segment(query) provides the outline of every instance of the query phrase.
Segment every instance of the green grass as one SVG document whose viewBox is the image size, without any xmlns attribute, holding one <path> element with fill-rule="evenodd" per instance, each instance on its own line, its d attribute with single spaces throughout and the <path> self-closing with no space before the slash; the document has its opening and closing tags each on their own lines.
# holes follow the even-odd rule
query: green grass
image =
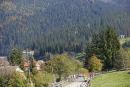
<svg viewBox="0 0 130 87">
<path fill-rule="evenodd" d="M 120 71 L 118 72 L 109 73 L 101 75 L 100 75 L 96 77 L 92 80 L 92 87 L 130 87 L 130 74 L 128 74 L 130 71 Z"/>
</svg>

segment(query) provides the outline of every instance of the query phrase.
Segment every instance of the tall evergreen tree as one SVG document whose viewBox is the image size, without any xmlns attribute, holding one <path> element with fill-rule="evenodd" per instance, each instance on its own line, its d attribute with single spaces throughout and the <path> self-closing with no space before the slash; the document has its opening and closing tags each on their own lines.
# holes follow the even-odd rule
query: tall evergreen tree
<svg viewBox="0 0 130 87">
<path fill-rule="evenodd" d="M 103 59 L 104 65 L 104 69 L 112 69 L 113 67 L 114 62 L 113 62 L 116 57 L 115 56 L 116 52 L 120 49 L 120 45 L 117 35 L 115 31 L 116 30 L 110 27 L 106 27 L 108 28 L 104 30 L 106 31 L 102 31 L 97 34 L 93 35 L 93 36 L 92 40 L 90 44 L 87 48 L 86 52 L 88 55 L 87 59 L 88 58 L 94 54 L 96 54 L 102 61 Z"/>
</svg>

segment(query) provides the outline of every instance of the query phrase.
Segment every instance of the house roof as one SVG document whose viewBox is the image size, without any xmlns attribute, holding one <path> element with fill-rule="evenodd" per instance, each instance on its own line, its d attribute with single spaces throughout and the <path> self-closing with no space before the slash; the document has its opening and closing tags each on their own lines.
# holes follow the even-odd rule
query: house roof
<svg viewBox="0 0 130 87">
<path fill-rule="evenodd" d="M 16 66 L 1 66 L 0 69 L 0 75 L 10 75 L 14 73 L 15 71 L 16 73 L 16 69 L 20 67 Z"/>
<path fill-rule="evenodd" d="M 0 58 L 0 66 L 9 66 L 9 62 L 4 60 L 1 60 Z"/>
<path fill-rule="evenodd" d="M 30 63 L 28 62 L 24 62 L 24 67 L 29 67 L 30 65 Z"/>
<path fill-rule="evenodd" d="M 9 64 L 8 59 L 7 61 L 7 56 L 0 56 L 0 66 L 8 66 Z"/>
</svg>

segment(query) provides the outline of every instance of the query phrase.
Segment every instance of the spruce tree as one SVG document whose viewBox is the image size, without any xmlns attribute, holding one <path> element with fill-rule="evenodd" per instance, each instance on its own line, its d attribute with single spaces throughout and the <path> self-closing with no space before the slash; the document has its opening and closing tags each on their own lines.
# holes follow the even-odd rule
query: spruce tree
<svg viewBox="0 0 130 87">
<path fill-rule="evenodd" d="M 104 69 L 111 69 L 113 68 L 115 57 L 116 59 L 115 55 L 120 48 L 120 43 L 118 39 L 117 35 L 114 28 L 108 27 L 106 27 L 108 28 L 104 30 L 99 32 L 98 34 L 94 34 L 92 40 L 89 44 L 89 45 L 86 50 L 86 54 L 89 55 L 86 59 L 88 60 L 87 58 L 91 57 L 93 54 L 96 54 L 98 57 L 99 58 L 103 61 L 104 65 Z"/>
</svg>

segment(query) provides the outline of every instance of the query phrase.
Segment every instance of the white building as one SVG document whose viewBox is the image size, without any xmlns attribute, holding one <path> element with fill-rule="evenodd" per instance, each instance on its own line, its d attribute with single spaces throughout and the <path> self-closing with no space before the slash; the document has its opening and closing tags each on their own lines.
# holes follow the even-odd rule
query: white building
<svg viewBox="0 0 130 87">
<path fill-rule="evenodd" d="M 29 55 L 34 55 L 34 51 L 32 50 L 25 50 L 21 53 Z"/>
<path fill-rule="evenodd" d="M 23 53 L 23 57 L 27 58 L 35 56 L 34 55 L 34 51 L 32 50 L 23 50 L 22 55 Z"/>
<path fill-rule="evenodd" d="M 126 38 L 126 35 L 120 35 L 121 40 L 122 39 Z"/>
</svg>

